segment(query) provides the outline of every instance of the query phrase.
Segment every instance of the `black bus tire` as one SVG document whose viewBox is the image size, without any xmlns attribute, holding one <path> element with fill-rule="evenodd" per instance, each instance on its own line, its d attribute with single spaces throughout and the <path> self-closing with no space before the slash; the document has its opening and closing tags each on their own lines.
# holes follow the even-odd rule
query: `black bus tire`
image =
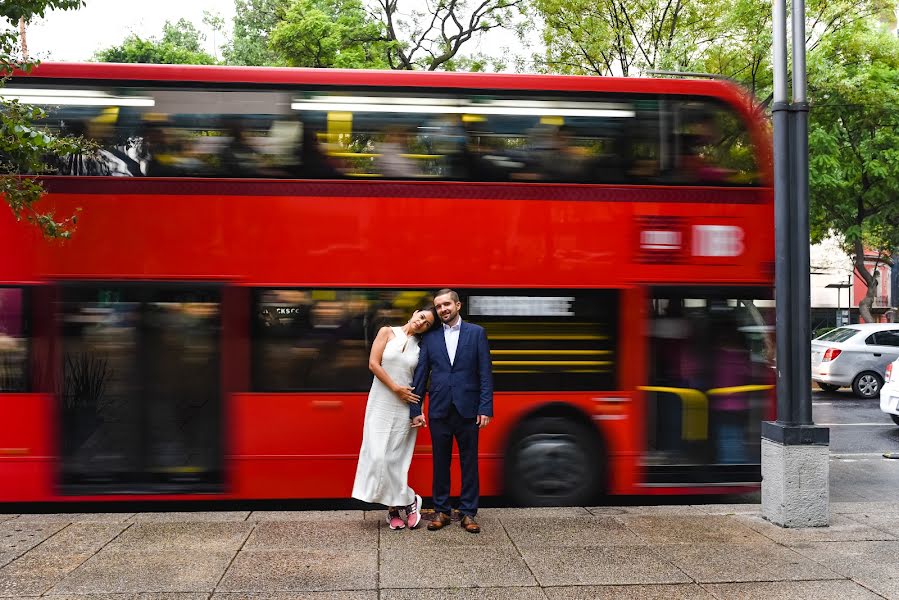
<svg viewBox="0 0 899 600">
<path fill-rule="evenodd" d="M 522 506 L 578 506 L 591 505 L 598 497 L 604 485 L 606 456 L 599 434 L 588 425 L 569 417 L 559 416 L 538 416 L 523 421 L 510 436 L 504 463 L 504 489 L 507 496 L 514 504 Z"/>
</svg>

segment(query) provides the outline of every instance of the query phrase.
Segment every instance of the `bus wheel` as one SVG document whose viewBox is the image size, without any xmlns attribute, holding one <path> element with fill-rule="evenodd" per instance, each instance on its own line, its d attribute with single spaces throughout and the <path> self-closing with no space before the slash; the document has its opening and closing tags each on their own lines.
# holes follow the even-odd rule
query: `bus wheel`
<svg viewBox="0 0 899 600">
<path fill-rule="evenodd" d="M 544 416 L 525 420 L 512 434 L 506 455 L 504 474 L 506 493 L 515 504 L 526 506 L 573 506 L 590 504 L 596 497 L 602 484 L 605 464 L 604 453 L 597 435 L 589 426 L 569 418 Z"/>
</svg>

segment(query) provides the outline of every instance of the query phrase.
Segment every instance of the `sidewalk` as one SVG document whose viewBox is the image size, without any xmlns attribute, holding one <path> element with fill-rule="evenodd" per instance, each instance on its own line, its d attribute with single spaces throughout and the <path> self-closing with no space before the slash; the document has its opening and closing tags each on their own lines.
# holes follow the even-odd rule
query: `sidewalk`
<svg viewBox="0 0 899 600">
<path fill-rule="evenodd" d="M 899 503 L 833 503 L 830 528 L 785 530 L 761 520 L 758 505 L 721 505 L 539 509 L 483 509 L 479 516 L 482 534 L 468 534 L 455 524 L 441 531 L 390 531 L 379 512 L 248 512 L 55 514 L 0 514 L 0 598 L 52 598 L 56 600 L 420 600 L 731 599 L 854 599 L 899 598 Z"/>
</svg>

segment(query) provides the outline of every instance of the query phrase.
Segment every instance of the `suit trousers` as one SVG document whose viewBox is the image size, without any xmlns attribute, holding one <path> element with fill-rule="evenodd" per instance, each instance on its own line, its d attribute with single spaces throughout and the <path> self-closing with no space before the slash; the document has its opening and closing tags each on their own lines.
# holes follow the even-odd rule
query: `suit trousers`
<svg viewBox="0 0 899 600">
<path fill-rule="evenodd" d="M 474 517 L 477 513 L 479 493 L 478 456 L 478 440 L 479 430 L 476 418 L 465 418 L 461 416 L 455 406 L 451 405 L 449 413 L 445 418 L 431 419 L 429 425 L 432 441 L 433 465 L 433 482 L 432 493 L 435 511 L 450 514 L 451 508 L 449 503 L 453 438 L 455 438 L 459 449 L 462 483 L 459 507 L 460 514 Z"/>
</svg>

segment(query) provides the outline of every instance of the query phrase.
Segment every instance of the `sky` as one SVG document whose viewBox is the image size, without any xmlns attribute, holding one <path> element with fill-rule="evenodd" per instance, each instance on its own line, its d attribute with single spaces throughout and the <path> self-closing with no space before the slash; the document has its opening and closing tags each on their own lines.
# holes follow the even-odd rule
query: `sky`
<svg viewBox="0 0 899 600">
<path fill-rule="evenodd" d="M 29 54 L 42 60 L 63 61 L 82 61 L 90 59 L 96 51 L 118 44 L 130 33 L 134 32 L 143 37 L 160 36 L 165 20 L 174 22 L 181 18 L 189 20 L 206 34 L 207 51 L 214 52 L 213 34 L 202 23 L 204 10 L 218 13 L 225 19 L 226 27 L 230 26 L 234 13 L 234 1 L 229 0 L 88 0 L 86 6 L 75 11 L 49 11 L 44 18 L 31 24 L 27 31 Z"/>
</svg>

